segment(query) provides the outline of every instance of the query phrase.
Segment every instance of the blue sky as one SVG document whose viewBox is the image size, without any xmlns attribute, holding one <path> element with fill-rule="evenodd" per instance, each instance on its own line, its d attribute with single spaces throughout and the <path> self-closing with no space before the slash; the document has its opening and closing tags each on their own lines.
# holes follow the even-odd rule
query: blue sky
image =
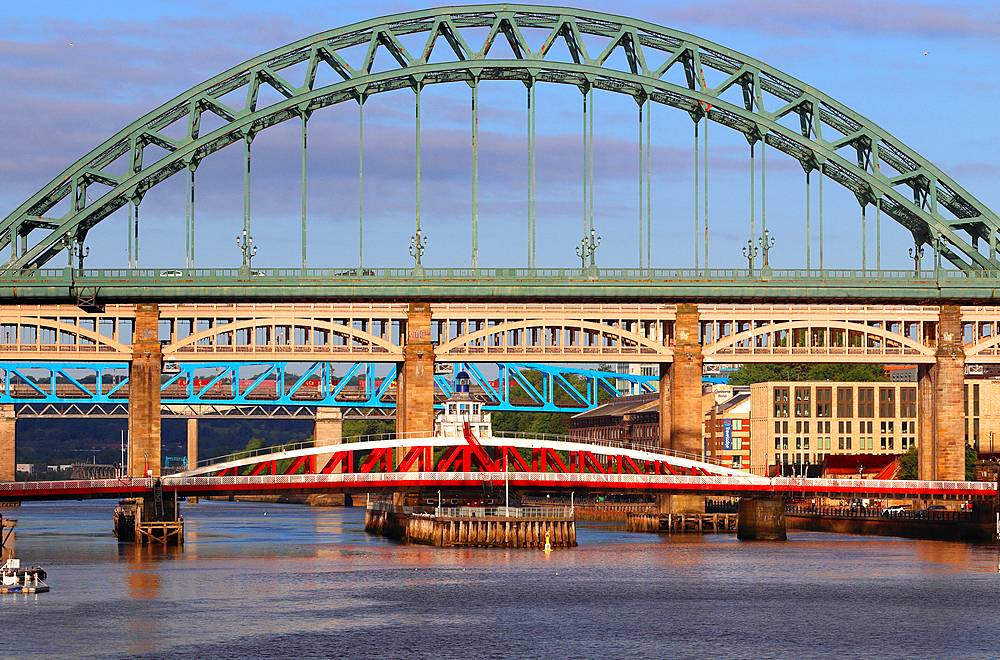
<svg viewBox="0 0 1000 660">
<path fill-rule="evenodd" d="M 255 55 L 321 31 L 382 15 L 432 6 L 408 2 L 319 3 L 289 0 L 279 5 L 255 1 L 183 2 L 103 3 L 56 2 L 6 3 L 0 8 L 0 107 L 5 129 L 0 140 L 0 214 L 5 215 L 76 160 L 125 125 L 196 84 Z M 1000 211 L 997 107 L 1000 95 L 995 68 L 1000 59 L 1000 10 L 994 2 L 725 0 L 718 2 L 581 2 L 576 6 L 630 16 L 694 34 L 756 58 L 815 87 L 872 120 L 938 166 L 986 205 Z M 452 85 L 426 90 L 423 101 L 422 225 L 428 238 L 427 266 L 469 266 L 470 171 L 468 87 Z M 413 229 L 413 94 L 397 92 L 372 98 L 365 106 L 365 265 L 401 267 L 412 263 L 407 250 Z M 525 266 L 524 88 L 519 83 L 495 83 L 481 88 L 481 266 Z M 573 251 L 582 234 L 582 146 L 579 92 L 552 85 L 538 89 L 538 266 L 571 267 L 580 264 Z M 357 105 L 344 104 L 318 112 L 310 122 L 309 205 L 309 267 L 354 266 L 358 260 Z M 596 223 L 603 240 L 597 263 L 608 268 L 637 265 L 636 103 L 619 95 L 599 94 L 596 99 Z M 254 264 L 263 267 L 296 267 L 300 261 L 298 121 L 265 131 L 254 143 L 253 233 L 260 250 Z M 654 108 L 653 266 L 692 267 L 694 238 L 692 126 L 677 110 Z M 710 130 L 710 266 L 745 267 L 740 251 L 749 236 L 749 148 L 741 136 L 713 124 Z M 207 158 L 198 170 L 196 266 L 238 266 L 240 256 L 234 240 L 242 225 L 240 151 L 233 147 Z M 771 259 L 775 268 L 806 266 L 804 175 L 796 162 L 768 150 L 767 223 L 777 241 Z M 153 190 L 142 204 L 141 265 L 156 268 L 184 266 L 184 197 L 179 176 Z M 829 182 L 825 187 L 825 266 L 861 267 L 860 208 L 851 195 Z M 125 266 L 125 217 L 118 213 L 91 232 L 89 267 Z M 908 267 L 909 234 L 883 217 L 882 266 Z M 874 212 L 868 213 L 867 266 L 876 265 Z M 818 265 L 816 183 L 813 179 L 812 266 Z"/>
</svg>

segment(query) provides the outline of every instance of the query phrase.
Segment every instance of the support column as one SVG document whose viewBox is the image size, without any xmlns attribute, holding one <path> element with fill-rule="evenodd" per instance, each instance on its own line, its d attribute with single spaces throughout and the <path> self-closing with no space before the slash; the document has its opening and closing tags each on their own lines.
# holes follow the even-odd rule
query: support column
<svg viewBox="0 0 1000 660">
<path fill-rule="evenodd" d="M 321 407 L 316 409 L 316 416 L 314 422 L 314 447 L 342 445 L 343 440 L 343 413 L 340 408 L 332 407 Z M 343 506 L 347 503 L 345 493 L 314 493 L 309 495 L 306 501 L 312 506 Z M 315 467 L 317 472 L 321 472 L 335 452 L 325 453 L 315 455 Z M 338 473 L 343 472 L 342 464 L 334 471 Z"/>
<path fill-rule="evenodd" d="M 962 333 L 961 312 L 959 305 L 942 305 L 937 330 L 937 347 L 934 364 L 920 368 L 920 410 L 919 473 L 920 479 L 933 480 L 963 481 L 965 477 L 965 454 L 963 397 L 965 362 Z"/>
<path fill-rule="evenodd" d="M 160 379 L 162 363 L 162 354 L 158 336 L 159 309 L 154 303 L 141 303 L 136 305 L 136 311 L 133 341 L 133 352 L 129 375 L 129 474 L 134 477 L 145 477 L 148 470 L 154 478 L 161 475 L 161 458 Z"/>
<path fill-rule="evenodd" d="M 677 311 L 674 335 L 675 340 L 674 357 L 671 379 L 671 421 L 672 427 L 670 449 L 701 457 L 703 449 L 702 431 L 703 427 L 702 396 L 702 353 L 699 341 L 699 317 L 697 304 L 689 303 L 677 304 Z"/>
<path fill-rule="evenodd" d="M 404 361 L 399 370 L 397 384 L 397 433 L 433 433 L 434 425 L 433 396 L 434 392 L 433 370 L 434 366 L 434 350 L 431 340 L 431 315 L 429 303 L 410 303 L 407 318 L 407 330 L 404 351 Z"/>
<path fill-rule="evenodd" d="M 783 499 L 753 499 L 745 497 L 740 499 L 738 515 L 737 538 L 741 540 L 787 540 L 785 513 L 785 503 Z"/>
<path fill-rule="evenodd" d="M 404 349 L 404 362 L 397 366 L 397 397 L 396 428 L 397 434 L 434 433 L 434 379 L 434 348 L 431 342 L 431 312 L 429 303 L 418 302 L 409 304 Z M 398 465 L 411 447 L 399 447 L 393 462 Z M 405 493 L 393 493 L 393 503 L 399 505 L 405 504 Z"/>
<path fill-rule="evenodd" d="M 700 457 L 703 449 L 702 376 L 702 353 L 700 344 L 699 316 L 697 304 L 691 303 L 677 304 L 677 310 L 674 328 L 674 361 L 668 365 L 661 365 L 660 386 L 660 438 L 662 447 Z M 662 495 L 657 498 L 660 513 L 704 512 L 704 497 L 695 495 Z"/>
<path fill-rule="evenodd" d="M 316 409 L 316 416 L 314 422 L 314 447 L 341 445 L 343 438 L 343 414 L 340 408 L 325 408 L 321 407 Z M 321 471 L 332 456 L 334 452 L 316 455 L 315 463 L 317 472 Z"/>
<path fill-rule="evenodd" d="M 661 363 L 659 369 L 659 433 L 660 447 L 667 449 L 671 448 L 672 438 L 672 379 L 673 363 Z"/>
<path fill-rule="evenodd" d="M 187 419 L 187 465 L 188 469 L 193 469 L 198 464 L 198 419 L 193 417 Z M 198 502 L 198 498 L 194 496 L 187 497 L 187 504 L 194 504 Z"/>
<path fill-rule="evenodd" d="M 13 404 L 0 405 L 0 482 L 14 482 L 16 471 L 16 436 L 15 432 L 16 420 L 16 414 Z"/>
</svg>

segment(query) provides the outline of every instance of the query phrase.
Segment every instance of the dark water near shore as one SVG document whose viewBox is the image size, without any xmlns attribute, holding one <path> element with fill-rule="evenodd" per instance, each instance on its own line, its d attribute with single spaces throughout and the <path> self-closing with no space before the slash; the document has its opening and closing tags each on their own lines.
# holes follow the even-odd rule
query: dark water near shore
<svg viewBox="0 0 1000 660">
<path fill-rule="evenodd" d="M 43 565 L 53 591 L 33 596 L 0 595 L 0 658 L 456 658 L 612 658 L 1000 658 L 1000 581 L 997 546 L 791 532 L 787 543 L 743 543 L 728 535 L 673 537 L 627 534 L 608 523 L 583 523 L 578 530 L 579 549 L 552 552 L 407 547 L 364 535 L 362 509 L 314 509 L 302 506 L 205 502 L 183 508 L 188 531 L 183 549 L 154 550 L 118 545 L 110 531 L 113 502 L 32 503 L 0 513 L 19 520 L 15 547 L 23 562 Z"/>
</svg>

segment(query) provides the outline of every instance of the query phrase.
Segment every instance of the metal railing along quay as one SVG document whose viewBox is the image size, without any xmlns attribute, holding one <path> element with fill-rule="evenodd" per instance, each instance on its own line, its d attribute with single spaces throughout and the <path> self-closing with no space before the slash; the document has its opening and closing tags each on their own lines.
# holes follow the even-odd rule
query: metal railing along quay
<svg viewBox="0 0 1000 660">
<path fill-rule="evenodd" d="M 876 519 L 880 520 L 889 519 L 968 522 L 973 520 L 972 512 L 968 510 L 927 510 L 921 509 L 896 511 L 874 507 L 842 507 L 802 506 L 792 505 L 786 507 L 786 514 L 855 518 Z"/>
<path fill-rule="evenodd" d="M 395 505 L 389 502 L 370 500 L 367 504 L 367 510 L 388 512 L 404 515 L 429 516 L 445 518 L 507 518 L 530 519 L 558 519 L 574 517 L 574 506 L 518 507 L 479 507 L 469 506 L 451 507 L 407 506 Z"/>
</svg>

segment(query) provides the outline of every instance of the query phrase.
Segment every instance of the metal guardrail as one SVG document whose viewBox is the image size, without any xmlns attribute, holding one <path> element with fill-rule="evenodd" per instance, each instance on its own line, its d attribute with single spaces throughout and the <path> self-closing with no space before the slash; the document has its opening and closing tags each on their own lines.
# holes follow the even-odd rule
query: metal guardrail
<svg viewBox="0 0 1000 660">
<path fill-rule="evenodd" d="M 837 507 L 815 506 L 787 506 L 786 514 L 856 518 L 875 520 L 908 520 L 970 522 L 974 520 L 971 510 L 934 510 L 928 511 L 924 509 L 896 511 L 874 507 Z"/>
<path fill-rule="evenodd" d="M 27 269 L 4 272 L 0 282 L 45 281 L 62 281 L 69 277 L 82 280 L 111 281 L 118 282 L 147 281 L 175 284 L 179 281 L 245 280 L 249 278 L 255 281 L 280 280 L 342 280 L 374 282 L 381 280 L 418 280 L 462 279 L 541 280 L 590 279 L 596 276 L 588 268 L 426 268 L 418 278 L 411 268 L 270 268 L 252 269 L 248 275 L 237 268 L 164 268 L 150 269 Z M 630 279 L 647 282 L 657 280 L 672 281 L 741 280 L 758 282 L 762 280 L 835 281 L 890 281 L 914 283 L 940 281 L 1000 280 L 1000 271 L 939 269 L 935 270 L 892 269 L 888 270 L 861 269 L 773 269 L 766 274 L 760 269 L 748 270 L 744 268 L 716 269 L 674 268 L 605 268 L 597 270 L 596 279 Z"/>
<path fill-rule="evenodd" d="M 404 515 L 429 516 L 448 518 L 494 518 L 545 519 L 570 518 L 574 517 L 574 506 L 518 507 L 476 507 L 472 506 L 448 507 L 402 506 L 379 500 L 369 500 L 366 509 L 374 511 L 382 511 Z"/>
<path fill-rule="evenodd" d="M 201 476 L 186 477 L 168 476 L 160 478 L 165 489 L 183 488 L 187 490 L 216 489 L 229 486 L 262 489 L 288 487 L 316 488 L 343 487 L 363 488 L 373 484 L 379 487 L 439 484 L 480 484 L 484 481 L 499 483 L 508 478 L 510 482 L 568 489 L 584 487 L 611 488 L 642 488 L 722 492 L 825 493 L 944 494 L 994 496 L 997 492 L 996 482 L 935 482 L 931 481 L 769 478 L 750 476 L 702 476 L 581 473 L 487 472 L 405 472 L 401 473 L 363 473 L 232 476 L 219 477 Z M 55 496 L 62 492 L 71 493 L 67 500 L 82 492 L 118 494 L 152 489 L 155 479 L 145 478 L 126 478 L 122 479 L 31 482 L 0 482 L 0 495 L 10 499 L 20 495 Z"/>
</svg>

